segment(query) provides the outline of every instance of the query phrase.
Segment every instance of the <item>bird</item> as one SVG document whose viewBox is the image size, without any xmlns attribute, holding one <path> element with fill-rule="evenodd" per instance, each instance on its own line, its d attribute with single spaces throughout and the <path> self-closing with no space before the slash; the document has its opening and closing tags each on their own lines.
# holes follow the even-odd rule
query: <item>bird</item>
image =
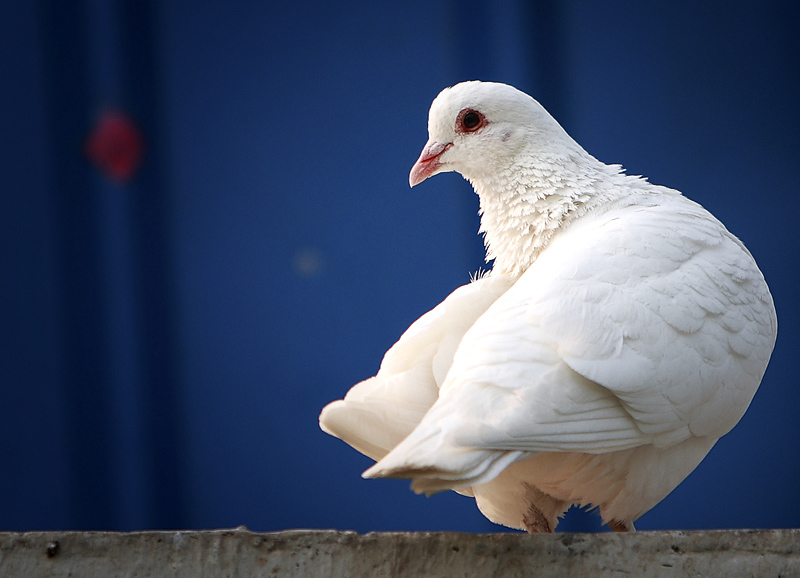
<svg viewBox="0 0 800 578">
<path fill-rule="evenodd" d="M 777 318 L 772 298 L 762 273 L 745 245 L 708 211 L 679 192 L 627 173 L 619 164 L 605 164 L 586 152 L 533 97 L 503 83 L 468 81 L 443 89 L 429 108 L 428 139 L 408 178 L 412 187 L 441 172 L 457 171 L 471 184 L 479 199 L 480 228 L 491 270 L 472 279 L 414 322 L 385 354 L 376 375 L 353 386 L 343 399 L 327 404 L 320 416 L 320 428 L 376 461 L 363 478 L 410 478 L 413 491 L 429 495 L 449 490 L 474 498 L 482 514 L 494 523 L 534 533 L 552 532 L 571 506 L 594 508 L 613 531 L 635 531 L 634 522 L 666 497 L 697 467 L 717 441 L 739 422 L 761 383 L 777 337 Z"/>
</svg>

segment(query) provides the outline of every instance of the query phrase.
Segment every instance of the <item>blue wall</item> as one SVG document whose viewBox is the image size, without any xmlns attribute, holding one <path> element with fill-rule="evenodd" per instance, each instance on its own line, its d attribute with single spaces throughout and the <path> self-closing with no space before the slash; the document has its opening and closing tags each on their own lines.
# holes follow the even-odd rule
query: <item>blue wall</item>
<svg viewBox="0 0 800 578">
<path fill-rule="evenodd" d="M 449 493 L 428 499 L 411 494 L 405 481 L 364 481 L 358 476 L 370 461 L 317 429 L 320 408 L 375 371 L 384 352 L 408 325 L 483 265 L 475 196 L 458 175 L 442 175 L 411 192 L 407 172 L 426 140 L 426 109 L 441 87 L 469 78 L 508 81 L 538 98 L 591 154 L 682 191 L 708 208 L 749 246 L 772 288 L 781 330 L 771 365 L 748 413 L 687 481 L 636 525 L 641 529 L 800 526 L 800 394 L 791 353 L 800 346 L 797 305 L 800 123 L 800 42 L 792 2 L 714 3 L 523 1 L 295 2 L 282 7 L 259 1 L 44 0 L 0 5 L 0 190 L 5 208 L 0 214 L 0 530 L 62 529 L 211 528 L 244 524 L 257 531 L 293 528 L 496 531 L 468 499 Z M 147 147 L 143 169 L 126 185 L 109 182 L 85 160 L 83 142 L 99 114 L 110 107 L 125 110 L 142 127 Z M 595 517 L 571 511 L 564 529 L 597 529 Z"/>
</svg>

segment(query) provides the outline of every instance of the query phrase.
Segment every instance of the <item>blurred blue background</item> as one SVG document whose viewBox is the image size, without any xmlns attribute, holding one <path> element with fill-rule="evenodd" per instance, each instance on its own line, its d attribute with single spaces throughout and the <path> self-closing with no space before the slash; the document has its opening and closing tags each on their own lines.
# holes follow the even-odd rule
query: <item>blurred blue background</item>
<svg viewBox="0 0 800 578">
<path fill-rule="evenodd" d="M 317 415 L 324 405 L 376 371 L 383 354 L 409 324 L 483 265 L 475 195 L 459 176 L 447 173 L 409 191 L 407 173 L 425 143 L 428 104 L 444 86 L 472 78 L 509 82 L 538 98 L 592 155 L 677 189 L 704 205 L 745 242 L 760 264 L 774 295 L 780 326 L 777 346 L 760 390 L 743 420 L 680 487 L 636 524 L 640 529 L 800 527 L 800 389 L 792 356 L 800 345 L 798 318 L 800 180 L 800 24 L 792 2 L 663 2 L 497 1 L 291 2 L 183 0 L 46 0 L 0 4 L 0 191 L 4 208 L 0 213 L 0 530 L 248 527 L 261 531 L 300 528 L 501 531 L 483 518 L 471 500 L 451 493 L 424 498 L 410 492 L 406 481 L 364 481 L 359 475 L 370 461 L 317 428 Z M 86 159 L 86 140 L 104 111 L 121 111 L 137 124 L 145 142 L 144 161 L 132 179 L 112 181 Z M 568 530 L 599 529 L 597 517 L 572 510 L 561 528 Z"/>
</svg>

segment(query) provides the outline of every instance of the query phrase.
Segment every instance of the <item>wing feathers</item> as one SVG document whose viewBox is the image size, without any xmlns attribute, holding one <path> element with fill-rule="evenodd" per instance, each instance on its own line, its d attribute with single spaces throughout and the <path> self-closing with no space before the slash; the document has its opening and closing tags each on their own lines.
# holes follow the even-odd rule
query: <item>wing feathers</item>
<svg viewBox="0 0 800 578">
<path fill-rule="evenodd" d="M 512 283 L 509 279 L 487 275 L 456 290 L 438 306 L 418 319 L 386 354 L 377 375 L 354 386 L 343 399 L 333 402 L 324 408 L 320 416 L 320 426 L 324 431 L 341 439 L 363 453 L 377 460 L 385 455 L 411 433 L 438 397 L 438 389 L 451 365 L 453 357 L 464 334 L 472 324 Z"/>
<path fill-rule="evenodd" d="M 722 436 L 739 420 L 761 379 L 767 359 L 774 340 L 774 308 L 760 273 L 743 246 L 701 207 L 679 196 L 672 205 L 582 219 L 555 240 L 531 267 L 476 320 L 463 337 L 435 404 L 416 429 L 366 475 L 425 478 L 416 488 L 445 487 L 443 479 L 486 483 L 494 469 L 478 469 L 475 460 L 488 464 L 535 452 L 607 453 L 649 444 L 668 448 L 693 436 Z"/>
</svg>

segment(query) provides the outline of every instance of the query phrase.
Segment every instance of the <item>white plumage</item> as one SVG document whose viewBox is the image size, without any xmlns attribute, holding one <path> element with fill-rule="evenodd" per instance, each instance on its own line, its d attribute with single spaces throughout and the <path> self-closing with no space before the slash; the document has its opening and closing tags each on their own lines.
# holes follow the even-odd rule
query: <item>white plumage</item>
<svg viewBox="0 0 800 578">
<path fill-rule="evenodd" d="M 758 387 L 776 339 L 777 321 L 769 289 L 745 246 L 707 211 L 678 192 L 623 173 L 621 167 L 605 165 L 587 154 L 534 99 L 505 84 L 466 82 L 444 90 L 431 105 L 428 142 L 411 173 L 411 186 L 438 172 L 457 171 L 471 182 L 480 199 L 481 226 L 493 271 L 459 289 L 413 324 L 386 354 L 377 375 L 352 387 L 344 399 L 329 404 L 320 415 L 321 428 L 378 461 L 364 476 L 412 478 L 412 489 L 429 494 L 450 488 L 475 498 L 480 509 L 493 522 L 534 532 L 554 530 L 560 515 L 572 504 L 597 506 L 611 528 L 622 530 L 664 498 L 698 465 L 716 441 L 740 420 Z"/>
</svg>

